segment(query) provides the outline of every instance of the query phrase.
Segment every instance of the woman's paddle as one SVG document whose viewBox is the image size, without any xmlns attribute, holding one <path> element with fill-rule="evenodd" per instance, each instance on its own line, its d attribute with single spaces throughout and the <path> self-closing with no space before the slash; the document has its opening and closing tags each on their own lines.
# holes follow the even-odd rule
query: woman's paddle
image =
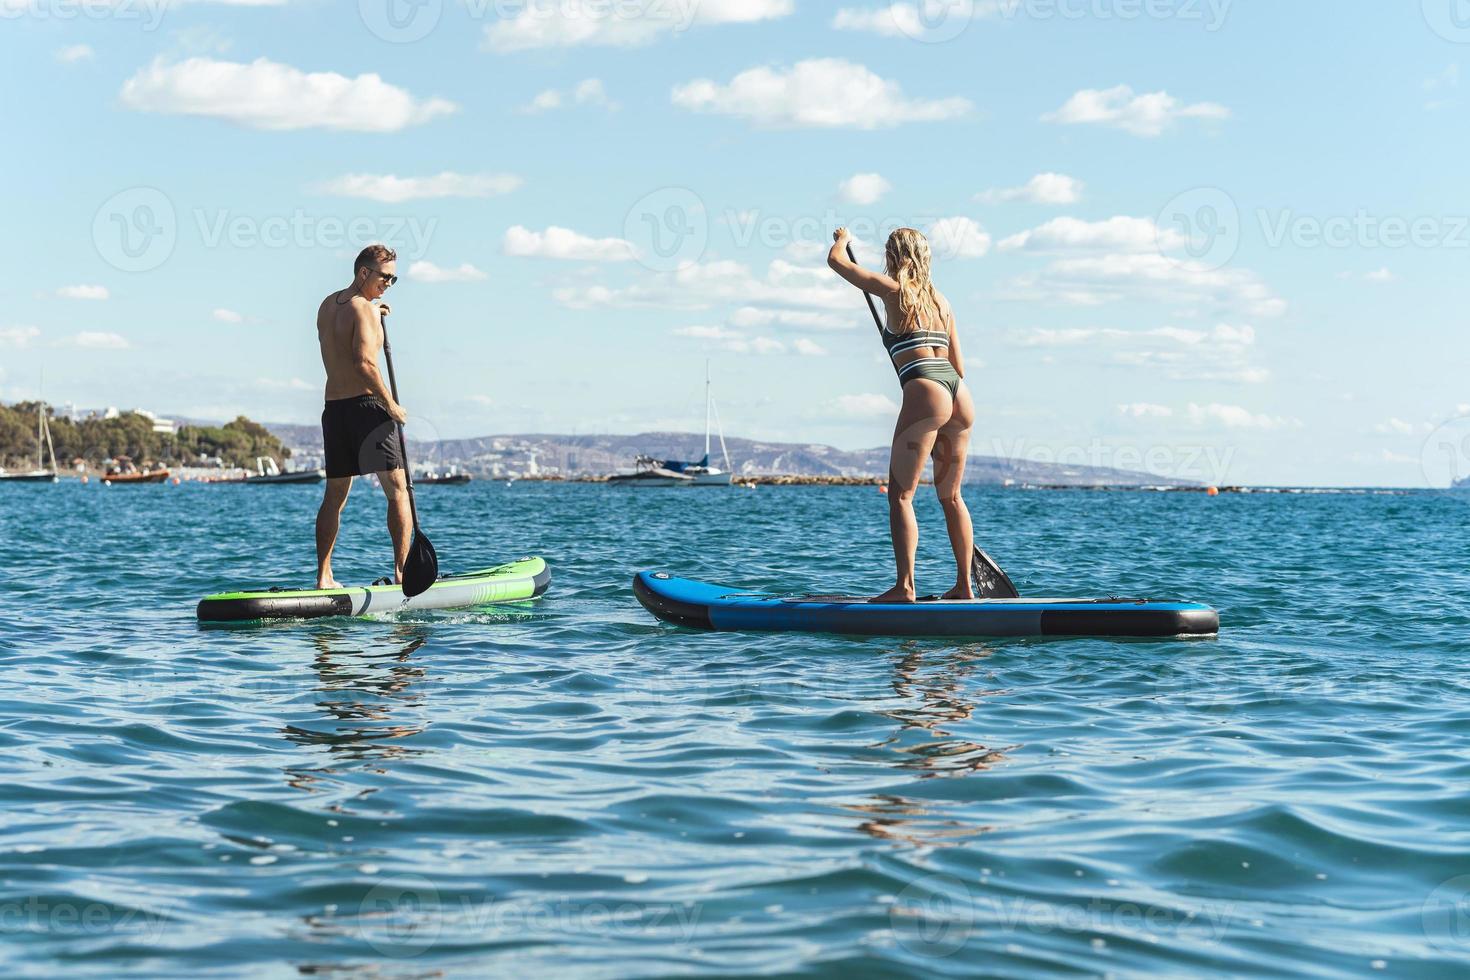
<svg viewBox="0 0 1470 980">
<path fill-rule="evenodd" d="M 1008 576 L 977 544 L 973 552 L 971 574 L 977 598 L 1019 599 L 1019 593 Z M 884 327 L 871 294 L 864 291 L 864 296 L 877 327 L 882 331 Z M 855 266 L 859 264 L 850 242 L 846 246 L 846 255 Z"/>
<path fill-rule="evenodd" d="M 396 422 L 413 524 L 413 537 L 407 557 L 402 570 L 402 591 L 405 596 L 411 598 L 425 592 L 438 578 L 438 566 L 437 555 L 430 541 L 423 533 L 418 520 L 411 473 L 411 466 L 407 455 L 406 440 L 402 424 Z M 390 390 L 396 403 L 399 398 L 390 346 L 386 329 L 386 320 L 382 319 L 384 357 L 388 368 Z"/>
</svg>

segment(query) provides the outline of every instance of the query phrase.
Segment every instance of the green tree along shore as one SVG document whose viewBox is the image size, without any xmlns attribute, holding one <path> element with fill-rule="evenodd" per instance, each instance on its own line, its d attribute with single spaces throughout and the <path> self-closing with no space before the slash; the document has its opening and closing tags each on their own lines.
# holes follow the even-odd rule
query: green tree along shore
<svg viewBox="0 0 1470 980">
<path fill-rule="evenodd" d="M 184 425 L 172 434 L 154 432 L 152 420 L 135 413 L 123 413 L 112 419 L 90 418 L 76 422 L 48 411 L 48 422 L 59 468 L 66 470 L 77 457 L 96 467 L 117 456 L 128 456 L 140 463 L 150 461 L 176 465 L 197 465 L 218 456 L 226 466 L 254 468 L 256 457 L 273 457 L 280 465 L 291 453 L 267 428 L 242 416 L 220 427 Z M 28 469 L 36 465 L 38 402 L 22 402 L 11 405 L 0 405 L 0 464 L 13 469 Z"/>
</svg>

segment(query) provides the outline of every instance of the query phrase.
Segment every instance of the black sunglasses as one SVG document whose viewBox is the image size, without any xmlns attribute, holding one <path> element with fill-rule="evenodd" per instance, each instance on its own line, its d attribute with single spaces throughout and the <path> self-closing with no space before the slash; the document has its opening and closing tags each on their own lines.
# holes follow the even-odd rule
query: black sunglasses
<svg viewBox="0 0 1470 980">
<path fill-rule="evenodd" d="M 381 272 L 377 272 L 377 274 L 383 284 L 387 286 L 395 285 L 398 280 L 397 276 Z"/>
</svg>

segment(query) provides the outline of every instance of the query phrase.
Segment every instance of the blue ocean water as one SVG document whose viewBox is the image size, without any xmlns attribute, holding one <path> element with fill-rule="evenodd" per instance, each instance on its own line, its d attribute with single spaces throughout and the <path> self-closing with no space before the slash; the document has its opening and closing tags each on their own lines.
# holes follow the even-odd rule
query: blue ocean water
<svg viewBox="0 0 1470 980">
<path fill-rule="evenodd" d="M 753 588 L 877 591 L 889 583 L 885 499 L 870 488 L 643 489 L 527 483 L 424 488 L 420 512 L 447 570 L 541 553 L 554 567 L 551 593 L 527 609 L 226 628 L 197 625 L 194 601 L 228 587 L 309 584 L 316 488 L 195 486 L 114 487 L 0 487 L 0 659 L 0 973 L 9 976 L 613 976 L 771 974 L 850 977 L 1087 974 L 1463 977 L 1470 969 L 1470 615 L 1465 502 L 1447 494 L 1224 496 L 971 490 L 979 538 L 1028 595 L 1200 598 L 1222 610 L 1222 636 L 1188 641 L 1010 640 L 967 642 L 690 633 L 656 623 L 631 597 L 632 572 L 652 567 Z M 338 576 L 360 582 L 384 573 L 387 552 L 378 493 L 361 486 L 349 504 Z M 942 589 L 951 575 L 937 506 L 921 498 L 921 589 Z"/>
</svg>

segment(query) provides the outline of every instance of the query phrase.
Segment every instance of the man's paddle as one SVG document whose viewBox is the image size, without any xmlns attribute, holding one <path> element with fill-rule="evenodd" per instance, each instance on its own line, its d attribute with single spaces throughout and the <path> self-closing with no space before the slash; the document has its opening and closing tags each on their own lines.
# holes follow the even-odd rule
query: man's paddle
<svg viewBox="0 0 1470 980">
<path fill-rule="evenodd" d="M 411 466 L 407 455 L 406 440 L 402 424 L 397 422 L 397 430 L 400 443 L 414 532 L 409 551 L 402 570 L 402 591 L 405 596 L 411 598 L 425 592 L 438 579 L 438 566 L 437 555 L 430 541 L 423 533 L 418 520 L 411 473 Z M 385 319 L 381 319 L 384 341 L 384 355 L 388 370 L 391 393 L 396 403 L 399 397 Z"/>
<path fill-rule="evenodd" d="M 1019 598 L 1019 592 L 1006 574 L 993 559 L 976 544 L 973 555 L 971 573 L 977 598 L 987 598 L 1008 599 Z M 876 326 L 882 331 L 884 327 L 871 294 L 863 292 Z M 846 255 L 855 266 L 859 264 L 850 242 L 846 246 Z"/>
</svg>

